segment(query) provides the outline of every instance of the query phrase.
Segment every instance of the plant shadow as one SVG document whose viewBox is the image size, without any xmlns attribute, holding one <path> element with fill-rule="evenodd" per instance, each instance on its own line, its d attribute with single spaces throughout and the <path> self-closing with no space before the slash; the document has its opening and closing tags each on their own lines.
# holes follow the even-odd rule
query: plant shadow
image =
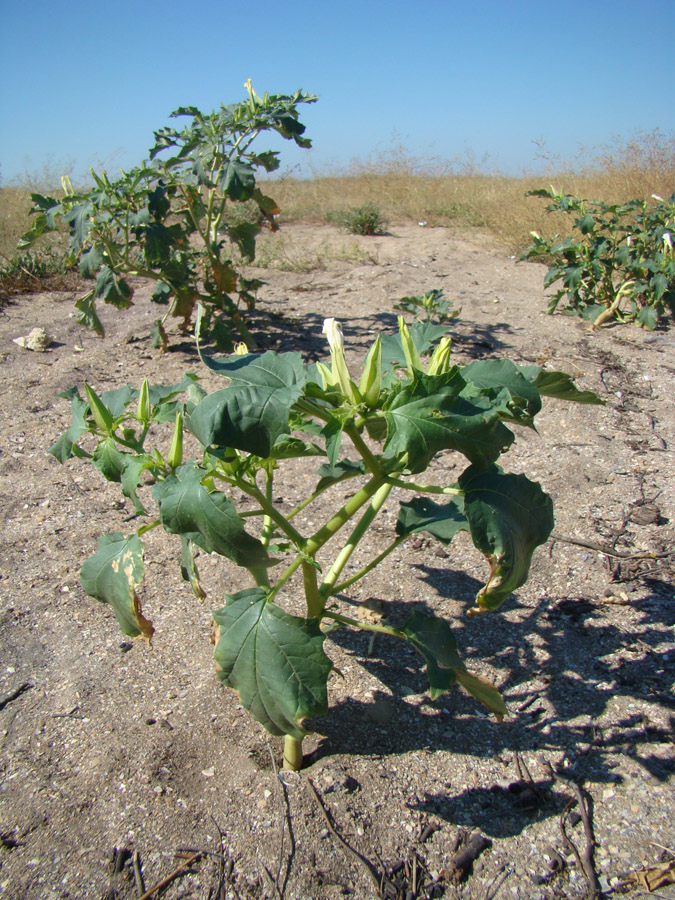
<svg viewBox="0 0 675 900">
<path fill-rule="evenodd" d="M 414 752 L 445 752 L 473 758 L 500 759 L 503 753 L 561 754 L 570 776 L 608 784 L 621 783 L 627 777 L 620 766 L 620 757 L 630 757 L 642 770 L 641 777 L 663 784 L 675 773 L 675 757 L 672 753 L 672 730 L 675 725 L 675 699 L 671 694 L 672 664 L 669 652 L 660 650 L 664 631 L 657 626 L 672 622 L 674 591 L 671 585 L 650 579 L 649 594 L 631 604 L 642 620 L 639 637 L 604 618 L 601 602 L 582 598 L 552 597 L 534 607 L 518 606 L 520 622 L 501 618 L 496 632 L 493 616 L 478 616 L 467 630 L 460 621 L 451 623 L 469 670 L 475 658 L 508 674 L 499 686 L 512 714 L 502 725 L 480 711 L 477 702 L 458 689 L 431 701 L 422 660 L 412 647 L 390 636 L 378 635 L 373 648 L 366 633 L 343 630 L 332 632 L 330 638 L 383 686 L 371 692 L 372 700 L 344 699 L 314 724 L 321 736 L 309 763 L 332 754 L 384 757 Z M 516 834 L 535 818 L 556 815 L 561 809 L 549 779 L 534 772 L 533 781 L 471 786 L 447 785 L 447 791 L 426 793 L 414 807 L 456 824 L 477 827 L 495 837 Z M 470 602 L 481 584 L 463 573 L 419 565 L 424 578 L 447 598 L 449 582 L 453 584 L 452 599 Z M 413 611 L 433 612 L 425 602 L 387 603 L 388 621 L 398 624 Z M 613 700 L 620 695 L 629 712 L 605 725 L 602 719 Z M 672 711 L 667 725 L 650 720 L 648 703 Z"/>
</svg>

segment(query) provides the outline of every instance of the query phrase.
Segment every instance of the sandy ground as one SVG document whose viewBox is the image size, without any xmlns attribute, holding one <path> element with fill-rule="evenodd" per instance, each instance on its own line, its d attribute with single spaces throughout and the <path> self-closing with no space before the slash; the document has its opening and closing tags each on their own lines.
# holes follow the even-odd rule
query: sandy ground
<svg viewBox="0 0 675 900">
<path fill-rule="evenodd" d="M 452 327 L 457 362 L 500 356 L 568 371 L 607 402 L 602 408 L 547 401 L 536 432 L 521 433 L 504 464 L 541 482 L 556 502 L 556 538 L 536 552 L 530 580 L 496 615 L 469 620 L 465 614 L 486 574 L 483 561 L 462 535 L 447 551 L 425 540 L 410 541 L 342 601 L 345 611 L 376 597 L 393 620 L 414 609 L 439 611 L 452 621 L 466 663 L 499 684 L 511 713 L 501 726 L 458 690 L 431 703 L 421 659 L 395 642 L 379 638 L 370 656 L 367 635 L 337 632 L 325 647 L 342 675 L 329 680 L 330 711 L 306 742 L 309 766 L 300 774 L 276 777 L 281 742 L 269 738 L 214 676 L 209 611 L 222 605 L 222 593 L 246 586 L 238 571 L 219 560 L 199 559 L 209 596 L 201 606 L 179 576 L 180 551 L 168 536 L 152 531 L 142 603 L 158 629 L 152 650 L 123 638 L 109 609 L 83 595 L 78 570 L 103 533 L 130 527 L 117 490 L 75 459 L 62 466 L 45 451 L 70 421 L 69 404 L 55 394 L 86 379 L 99 389 L 178 380 L 185 371 L 204 372 L 187 341 L 162 357 L 146 337 L 157 314 L 141 284 L 130 312 L 103 311 L 108 334 L 104 342 L 77 326 L 70 292 L 19 296 L 0 314 L 0 357 L 2 364 L 0 631 L 0 897 L 23 900 L 136 898 L 171 874 L 191 850 L 203 852 L 156 896 L 179 898 L 461 897 L 479 900 L 588 896 L 583 869 L 561 836 L 561 815 L 581 856 L 587 846 L 583 824 L 566 806 L 581 782 L 590 798 L 595 841 L 593 863 L 603 891 L 616 890 L 630 872 L 660 865 L 659 896 L 675 897 L 668 870 L 675 846 L 673 712 L 675 598 L 673 580 L 675 336 L 616 326 L 594 334 L 578 319 L 544 316 L 543 266 L 518 263 L 485 238 L 410 225 L 378 238 L 351 238 L 331 228 L 291 227 L 264 249 L 260 314 L 267 318 L 265 345 L 322 354 L 322 318 L 337 315 L 356 356 L 376 331 L 395 328 L 394 301 L 440 287 L 463 311 Z M 457 883 L 450 875 L 461 839 L 477 831 L 487 840 L 466 878 Z M 42 325 L 55 340 L 46 353 L 29 352 L 11 340 Z M 291 501 L 303 492 L 303 468 L 291 465 L 279 491 Z M 372 532 L 370 551 L 387 542 L 394 511 Z M 435 473 L 455 480 L 453 457 L 443 457 Z"/>
</svg>

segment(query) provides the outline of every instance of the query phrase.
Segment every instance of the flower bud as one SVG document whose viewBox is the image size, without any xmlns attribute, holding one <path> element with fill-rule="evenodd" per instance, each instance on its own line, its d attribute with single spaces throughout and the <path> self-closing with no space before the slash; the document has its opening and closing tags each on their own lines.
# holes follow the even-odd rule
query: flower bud
<svg viewBox="0 0 675 900">
<path fill-rule="evenodd" d="M 113 429 L 113 419 L 112 415 L 108 409 L 92 388 L 85 382 L 84 385 L 86 395 L 90 410 L 95 423 L 99 429 L 109 435 L 112 435 Z"/>
<path fill-rule="evenodd" d="M 399 316 L 398 319 L 399 330 L 403 352 L 405 356 L 407 367 L 411 376 L 414 370 L 423 371 L 421 360 L 403 316 Z"/>
<path fill-rule="evenodd" d="M 331 359 L 333 384 L 339 385 L 345 397 L 353 402 L 359 402 L 360 397 L 355 386 L 351 381 L 345 358 L 344 345 L 344 340 L 340 324 L 333 318 L 324 319 L 323 332 L 327 337 L 331 352 Z"/>
<path fill-rule="evenodd" d="M 183 417 L 181 413 L 177 413 L 176 418 L 174 432 L 169 452 L 167 456 L 167 463 L 170 468 L 174 469 L 178 467 L 182 464 L 183 452 Z"/>
<path fill-rule="evenodd" d="M 381 373 L 382 355 L 381 340 L 378 334 L 367 355 L 359 385 L 359 391 L 365 403 L 369 406 L 376 406 L 381 387 Z"/>
<path fill-rule="evenodd" d="M 448 336 L 441 339 L 432 356 L 427 367 L 427 375 L 441 375 L 447 373 L 450 367 L 451 347 L 452 339 Z"/>
<path fill-rule="evenodd" d="M 147 378 L 144 380 L 139 394 L 137 412 L 137 417 L 142 423 L 146 424 L 150 418 L 151 408 L 149 393 L 149 384 Z"/>
</svg>

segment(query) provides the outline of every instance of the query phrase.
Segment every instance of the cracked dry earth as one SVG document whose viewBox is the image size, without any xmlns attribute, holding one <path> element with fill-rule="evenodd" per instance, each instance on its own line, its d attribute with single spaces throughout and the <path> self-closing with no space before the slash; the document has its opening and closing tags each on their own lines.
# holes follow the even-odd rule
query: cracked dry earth
<svg viewBox="0 0 675 900">
<path fill-rule="evenodd" d="M 419 538 L 405 545 L 339 603 L 347 613 L 366 614 L 370 606 L 394 623 L 414 609 L 440 612 L 451 620 L 468 666 L 499 684 L 511 715 L 500 725 L 459 690 L 430 702 L 421 659 L 397 642 L 335 631 L 325 646 L 337 669 L 329 681 L 330 713 L 313 724 L 307 769 L 278 779 L 279 741 L 266 736 L 214 676 L 209 610 L 221 606 L 223 592 L 246 586 L 235 568 L 203 556 L 198 563 L 210 596 L 201 606 L 181 579 L 176 543 L 156 530 L 149 536 L 142 606 L 157 628 L 153 650 L 121 636 L 109 609 L 84 596 L 77 572 L 104 532 L 135 528 L 114 487 L 75 460 L 60 466 L 45 450 L 69 423 L 69 404 L 55 394 L 85 379 L 98 389 L 179 379 L 185 370 L 198 371 L 211 389 L 216 386 L 186 341 L 162 357 L 146 338 L 154 317 L 147 286 L 137 285 L 135 306 L 125 314 L 104 310 L 108 335 L 103 342 L 75 324 L 72 292 L 16 296 L 0 315 L 2 375 L 0 624 L 0 898 L 19 900 L 162 898 L 424 898 L 576 898 L 590 895 L 583 865 L 588 846 L 574 785 L 582 783 L 592 817 L 592 863 L 600 891 L 675 897 L 673 686 L 675 664 L 673 568 L 675 405 L 675 334 L 616 326 L 592 334 L 579 319 L 544 316 L 543 267 L 518 262 L 483 237 L 409 225 L 375 238 L 350 238 L 328 227 L 290 226 L 263 250 L 276 268 L 253 271 L 268 282 L 260 293 L 262 345 L 322 355 L 321 320 L 336 315 L 357 358 L 375 330 L 395 328 L 394 301 L 440 287 L 463 311 L 451 325 L 456 361 L 498 357 L 565 370 L 606 400 L 603 407 L 545 401 L 537 433 L 520 431 L 504 465 L 540 481 L 556 502 L 556 537 L 536 552 L 529 582 L 495 614 L 468 620 L 465 614 L 486 574 L 483 561 L 461 534 L 448 550 Z M 291 466 L 277 488 L 283 503 L 296 503 L 308 473 L 305 462 Z M 396 514 L 394 509 L 379 520 L 357 565 L 386 544 Z M 12 342 L 40 325 L 54 338 L 46 352 L 31 352 Z M 429 476 L 453 482 L 462 468 L 450 454 L 441 458 Z M 461 866 L 466 848 L 476 851 L 472 866 Z"/>
</svg>

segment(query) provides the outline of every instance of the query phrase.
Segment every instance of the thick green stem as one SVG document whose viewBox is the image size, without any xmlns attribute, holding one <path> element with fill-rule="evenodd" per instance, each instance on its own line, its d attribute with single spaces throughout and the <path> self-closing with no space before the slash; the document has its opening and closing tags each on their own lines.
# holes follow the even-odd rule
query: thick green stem
<svg viewBox="0 0 675 900">
<path fill-rule="evenodd" d="M 289 771 L 298 771 L 301 769 L 303 760 L 302 743 L 302 739 L 299 740 L 290 735 L 286 735 L 284 744 L 283 765 L 283 769 Z"/>
<path fill-rule="evenodd" d="M 339 529 L 364 505 L 369 501 L 382 485 L 382 479 L 374 477 L 347 501 L 343 507 L 320 529 L 306 541 L 305 549 L 312 556 L 332 537 L 336 534 Z"/>
<path fill-rule="evenodd" d="M 390 484 L 385 483 L 376 492 L 369 506 L 356 526 L 345 545 L 339 552 L 321 586 L 321 593 L 324 598 L 330 595 L 338 578 L 359 542 L 367 531 L 375 517 L 382 507 L 392 489 Z"/>
<path fill-rule="evenodd" d="M 323 612 L 324 602 L 322 597 L 319 591 L 317 579 L 317 568 L 313 563 L 303 558 L 302 563 L 303 582 L 305 595 L 307 606 L 307 614 L 309 618 L 320 618 Z"/>
</svg>

